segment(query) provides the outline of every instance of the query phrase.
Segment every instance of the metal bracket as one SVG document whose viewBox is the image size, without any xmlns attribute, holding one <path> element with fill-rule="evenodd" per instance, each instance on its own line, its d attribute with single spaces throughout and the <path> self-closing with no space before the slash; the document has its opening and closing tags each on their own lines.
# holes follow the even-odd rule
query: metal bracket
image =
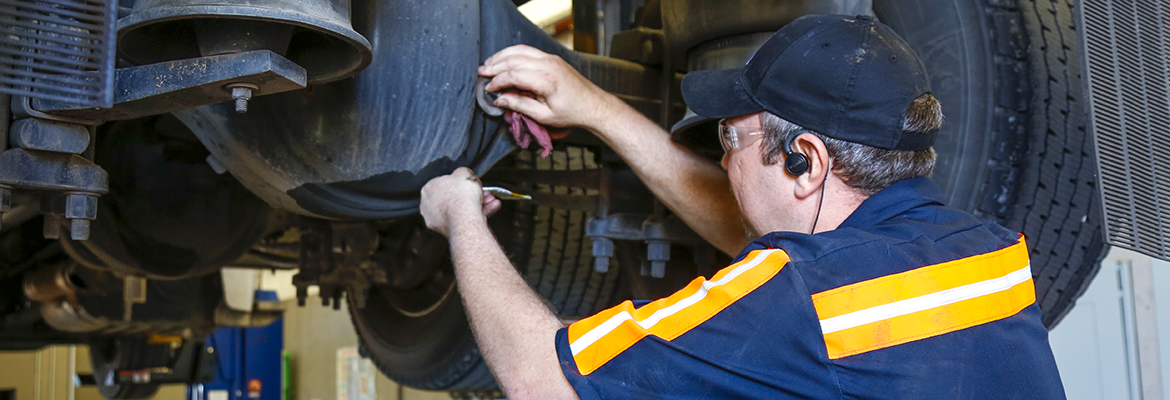
<svg viewBox="0 0 1170 400">
<path fill-rule="evenodd" d="M 108 191 L 108 174 L 96 164 L 78 155 L 16 148 L 0 153 L 0 184 L 18 188 L 72 192 L 85 192 L 103 194 Z"/>
<path fill-rule="evenodd" d="M 663 30 L 638 27 L 636 28 L 615 33 L 611 40 L 610 57 L 630 61 L 649 66 L 663 66 L 665 51 L 665 38 Z"/>
<path fill-rule="evenodd" d="M 592 219 L 587 222 L 586 235 L 593 240 L 593 254 L 595 258 L 595 269 L 599 272 L 607 272 L 609 264 L 609 258 L 613 256 L 613 240 L 645 241 L 647 245 L 647 258 L 649 262 L 649 271 L 642 272 L 659 279 L 665 275 L 665 264 L 670 258 L 670 244 L 675 243 L 694 245 L 703 243 L 702 238 L 694 232 L 679 219 L 673 216 L 662 219 L 643 214 L 613 214 L 603 218 Z"/>
<path fill-rule="evenodd" d="M 300 273 L 293 277 L 293 282 L 297 289 L 298 306 L 304 306 L 307 299 L 309 286 L 317 285 L 323 306 L 333 305 L 333 309 L 339 309 L 343 297 L 347 293 L 355 307 L 363 309 L 366 299 L 366 291 L 372 284 L 385 284 L 389 282 L 386 273 L 373 262 L 372 255 L 378 250 L 378 236 L 369 223 L 346 223 L 307 219 L 300 229 L 301 263 Z"/>
<path fill-rule="evenodd" d="M 82 154 L 90 144 L 90 135 L 86 126 L 82 125 L 45 120 L 37 118 L 29 118 L 16 121 L 10 127 L 10 140 L 13 147 L 26 149 L 75 154 Z"/>
<path fill-rule="evenodd" d="M 106 109 L 86 107 L 59 101 L 36 99 L 31 106 L 36 110 L 53 116 L 91 120 L 122 120 L 166 113 L 199 106 L 242 99 L 242 93 L 233 94 L 231 87 L 255 87 L 247 97 L 278 93 L 306 87 L 306 72 L 304 68 L 267 49 L 166 62 L 116 69 L 114 107 Z"/>
</svg>

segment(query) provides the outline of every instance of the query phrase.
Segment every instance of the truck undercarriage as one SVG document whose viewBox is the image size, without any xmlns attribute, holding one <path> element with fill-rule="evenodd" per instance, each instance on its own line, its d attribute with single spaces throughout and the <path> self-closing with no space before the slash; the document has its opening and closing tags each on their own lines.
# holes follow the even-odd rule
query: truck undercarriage
<svg viewBox="0 0 1170 400">
<path fill-rule="evenodd" d="M 571 131 L 546 158 L 516 146 L 502 118 L 490 116 L 475 104 L 476 67 L 501 48 L 523 43 L 561 56 L 588 78 L 665 127 L 687 120 L 675 137 L 701 154 L 719 157 L 710 121 L 690 120 L 677 85 L 685 71 L 741 66 L 769 34 L 799 16 L 814 13 L 874 14 L 905 37 L 925 62 L 947 120 L 935 146 L 940 158 L 935 175 L 951 204 L 1026 235 L 1043 319 L 1049 327 L 1056 325 L 1091 280 L 1104 250 L 1093 143 L 1085 128 L 1073 1 L 1011 0 L 738 1 L 667 0 L 573 1 L 577 50 L 605 50 L 607 56 L 567 50 L 505 0 L 372 0 L 256 1 L 264 6 L 209 0 L 124 0 L 116 8 L 117 53 L 109 72 L 112 88 L 107 104 L 84 104 L 76 93 L 54 98 L 36 84 L 58 75 L 101 68 L 38 59 L 68 51 L 100 52 L 99 39 L 61 39 L 76 32 L 29 20 L 95 20 L 103 1 L 0 0 L 0 16 L 26 39 L 0 42 L 3 51 L 31 64 L 19 69 L 35 76 L 1 96 L 0 139 L 0 309 L 0 349 L 27 349 L 54 343 L 93 343 L 96 371 L 140 371 L 176 363 L 185 348 L 219 326 L 251 326 L 272 322 L 273 312 L 225 307 L 220 268 L 299 269 L 293 281 L 302 307 L 314 286 L 323 305 L 347 305 L 364 351 L 389 378 L 408 386 L 437 390 L 493 390 L 495 383 L 477 351 L 456 292 L 444 238 L 426 229 L 417 215 L 418 190 L 430 179 L 467 165 L 489 183 L 534 196 L 531 202 L 512 202 L 488 221 L 520 272 L 566 321 L 585 316 L 628 298 L 661 298 L 697 275 L 715 272 L 727 259 L 672 216 L 609 148 L 585 131 Z M 112 398 L 143 398 L 160 382 L 200 380 L 198 367 L 160 375 L 150 383 L 98 379 L 104 394 Z M 618 10 L 598 19 L 597 9 Z"/>
</svg>

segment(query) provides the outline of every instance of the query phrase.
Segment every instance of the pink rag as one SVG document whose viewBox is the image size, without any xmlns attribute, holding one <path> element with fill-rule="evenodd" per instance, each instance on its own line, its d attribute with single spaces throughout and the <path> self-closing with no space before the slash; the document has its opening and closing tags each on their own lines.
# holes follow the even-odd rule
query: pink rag
<svg viewBox="0 0 1170 400">
<path fill-rule="evenodd" d="M 560 139 L 564 137 L 568 134 L 568 130 L 559 130 L 551 133 L 543 126 L 534 120 L 522 114 L 507 109 L 504 114 L 504 118 L 510 125 L 510 129 L 517 144 L 524 149 L 528 148 L 532 137 L 534 137 L 542 149 L 541 157 L 548 157 L 552 150 L 551 139 Z"/>
</svg>

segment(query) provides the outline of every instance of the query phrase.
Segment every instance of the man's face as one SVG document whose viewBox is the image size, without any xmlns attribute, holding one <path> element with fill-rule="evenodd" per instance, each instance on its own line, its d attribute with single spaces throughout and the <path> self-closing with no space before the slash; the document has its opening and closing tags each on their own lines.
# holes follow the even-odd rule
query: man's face
<svg viewBox="0 0 1170 400">
<path fill-rule="evenodd" d="M 766 166 L 762 164 L 763 141 L 757 139 L 749 142 L 724 154 L 722 161 L 723 168 L 727 170 L 731 186 L 752 237 L 778 230 L 782 230 L 792 225 L 788 211 L 794 199 L 792 187 L 792 177 L 785 172 L 780 164 Z M 759 113 L 727 119 L 726 124 L 739 130 L 748 132 L 763 129 Z"/>
</svg>

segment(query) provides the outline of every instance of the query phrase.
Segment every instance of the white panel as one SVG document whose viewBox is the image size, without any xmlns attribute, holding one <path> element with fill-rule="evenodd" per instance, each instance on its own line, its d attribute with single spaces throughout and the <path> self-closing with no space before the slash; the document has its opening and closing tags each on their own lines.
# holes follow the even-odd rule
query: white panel
<svg viewBox="0 0 1170 400">
<path fill-rule="evenodd" d="M 1170 262 L 1154 259 L 1152 262 L 1153 282 L 1155 290 L 1155 298 L 1158 326 L 1159 342 L 1163 344 L 1160 346 L 1162 383 L 1170 382 Z M 1170 399 L 1170 397 L 1164 393 L 1165 398 Z"/>
<path fill-rule="evenodd" d="M 257 270 L 248 268 L 242 268 L 226 267 L 221 269 L 221 275 L 223 286 L 225 300 L 225 304 L 230 308 L 237 311 L 249 312 L 253 311 L 253 305 L 255 301 L 255 292 L 257 288 Z"/>
<path fill-rule="evenodd" d="M 1055 329 L 1050 332 L 1050 341 L 1067 395 L 1069 400 L 1121 400 L 1130 399 L 1127 353 L 1122 308 L 1121 270 L 1116 262 L 1111 262 L 1107 258 L 1099 273 L 1076 305 Z"/>
</svg>

